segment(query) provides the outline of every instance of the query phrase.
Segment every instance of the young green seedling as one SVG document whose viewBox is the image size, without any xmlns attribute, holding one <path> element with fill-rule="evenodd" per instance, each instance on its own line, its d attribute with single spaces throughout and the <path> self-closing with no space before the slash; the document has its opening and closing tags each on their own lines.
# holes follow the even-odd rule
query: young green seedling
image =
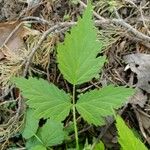
<svg viewBox="0 0 150 150">
<path fill-rule="evenodd" d="M 104 56 L 97 57 L 102 49 L 102 42 L 97 40 L 97 31 L 94 25 L 94 21 L 92 19 L 92 5 L 89 3 L 87 8 L 84 13 L 82 18 L 79 18 L 76 26 L 71 29 L 70 34 L 66 33 L 65 39 L 63 43 L 58 43 L 57 54 L 57 59 L 58 67 L 63 76 L 73 87 L 72 94 L 70 93 L 68 94 L 62 90 L 58 89 L 55 85 L 46 81 L 42 79 L 38 79 L 30 77 L 29 79 L 21 78 L 14 78 L 13 80 L 17 87 L 19 87 L 22 92 L 23 97 L 27 98 L 26 104 L 31 108 L 34 109 L 34 115 L 38 118 L 50 119 L 56 121 L 60 122 L 64 121 L 71 111 L 73 114 L 73 119 L 75 135 L 76 143 L 76 149 L 79 150 L 79 143 L 76 116 L 77 110 L 81 117 L 90 124 L 97 125 L 95 126 L 106 124 L 103 117 L 113 114 L 112 108 L 117 108 L 121 106 L 127 99 L 127 98 L 133 94 L 133 90 L 128 88 L 120 87 L 116 87 L 112 85 L 107 86 L 100 89 L 101 90 L 96 89 L 77 96 L 76 90 L 79 85 L 89 81 L 93 78 L 97 78 L 103 66 L 106 61 L 106 57 Z M 74 98 L 79 97 L 78 100 Z"/>
</svg>

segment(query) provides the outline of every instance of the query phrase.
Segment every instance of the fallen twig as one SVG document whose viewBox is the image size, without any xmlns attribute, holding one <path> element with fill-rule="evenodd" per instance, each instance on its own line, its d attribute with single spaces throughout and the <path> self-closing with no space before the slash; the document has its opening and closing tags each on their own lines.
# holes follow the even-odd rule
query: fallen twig
<svg viewBox="0 0 150 150">
<path fill-rule="evenodd" d="M 6 93 L 1 95 L 0 98 L 0 100 L 4 99 L 12 90 L 14 87 L 14 85 L 13 85 L 8 89 L 7 89 Z"/>
<path fill-rule="evenodd" d="M 141 118 L 138 111 L 137 111 L 135 106 L 134 105 L 133 109 L 136 115 L 136 117 L 138 121 L 140 130 L 145 140 L 149 143 L 150 141 L 148 139 L 147 134 L 146 134 L 142 123 Z"/>
<path fill-rule="evenodd" d="M 29 20 L 35 20 L 44 24 L 50 25 L 50 22 L 46 20 L 39 17 L 31 16 L 30 16 L 20 19 L 24 21 Z"/>
<path fill-rule="evenodd" d="M 144 41 L 147 40 L 145 41 L 150 42 L 150 37 L 140 32 L 136 29 L 131 26 L 131 25 L 127 23 L 122 19 L 112 19 L 111 23 L 112 22 L 116 24 L 118 24 L 126 28 L 127 30 L 128 28 L 128 32 L 130 32 L 138 38 L 144 40 Z"/>
</svg>

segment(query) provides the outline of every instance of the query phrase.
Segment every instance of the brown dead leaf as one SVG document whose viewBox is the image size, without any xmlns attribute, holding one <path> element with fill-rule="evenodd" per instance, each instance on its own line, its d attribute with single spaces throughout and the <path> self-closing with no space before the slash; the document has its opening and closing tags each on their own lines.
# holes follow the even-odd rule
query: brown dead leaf
<svg viewBox="0 0 150 150">
<path fill-rule="evenodd" d="M 20 22 L 7 22 L 5 23 L 0 23 L 0 46 L 1 48 L 4 44 L 5 46 L 4 50 L 3 48 L 2 51 L 5 55 L 6 46 L 7 48 L 7 50 L 11 50 L 13 52 L 17 52 L 17 49 L 21 48 L 23 45 L 23 41 L 21 36 L 22 36 L 23 29 L 21 25 L 16 32 L 13 33 L 15 34 L 11 34 L 13 35 L 9 38 L 8 42 L 5 43 L 5 42 L 10 35 L 17 26 L 19 26 Z"/>
<path fill-rule="evenodd" d="M 7 91 L 7 90 L 9 86 L 9 81 L 11 77 L 17 75 L 21 74 L 22 70 L 21 65 L 22 62 L 32 49 L 31 50 L 28 46 L 28 43 L 25 44 L 24 41 L 24 37 L 27 35 L 39 35 L 39 32 L 35 30 L 30 29 L 25 26 L 24 22 L 20 22 L 19 21 L 15 22 L 10 22 L 0 23 L 0 85 L 2 85 L 2 90 L 3 92 Z M 25 47 L 26 46 L 28 47 Z"/>
<path fill-rule="evenodd" d="M 150 55 L 146 54 L 137 53 L 139 54 L 134 54 L 128 55 L 124 57 L 125 62 L 128 64 L 130 69 L 136 74 L 137 74 L 137 84 L 136 86 L 141 89 L 149 93 L 150 93 Z"/>
<path fill-rule="evenodd" d="M 0 48 L 1 46 L 0 53 L 0 60 L 4 58 L 4 54 L 5 56 L 10 55 L 11 55 L 11 53 L 18 55 L 20 54 L 20 49 L 24 47 L 25 47 L 23 39 L 26 35 L 31 34 L 31 31 L 27 28 L 25 27 L 23 21 L 22 23 L 19 21 L 12 21 L 10 22 L 0 23 Z"/>
</svg>

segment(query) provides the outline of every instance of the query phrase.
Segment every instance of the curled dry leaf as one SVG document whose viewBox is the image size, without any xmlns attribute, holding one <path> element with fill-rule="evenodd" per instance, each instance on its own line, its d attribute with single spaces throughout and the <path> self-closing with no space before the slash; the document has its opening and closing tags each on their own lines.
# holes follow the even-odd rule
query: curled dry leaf
<svg viewBox="0 0 150 150">
<path fill-rule="evenodd" d="M 129 65 L 129 67 L 137 76 L 137 84 L 136 86 L 141 89 L 149 93 L 150 93 L 150 70 L 149 72 L 150 68 L 150 55 L 146 54 L 143 54 L 140 53 L 136 54 L 126 55 L 124 58 L 125 62 Z"/>
<path fill-rule="evenodd" d="M 16 27 L 19 26 L 20 22 L 6 22 L 4 23 L 0 23 L 0 35 L 1 39 L 0 37 L 1 54 L 1 59 L 9 52 L 17 52 L 17 49 L 21 48 L 23 45 L 23 41 L 21 37 L 21 33 L 22 35 L 23 29 L 21 25 L 16 32 L 13 33 L 15 34 L 13 34 L 12 33 Z M 11 34 L 13 35 L 11 36 L 10 36 Z M 9 36 L 11 37 L 9 39 Z M 7 40 L 8 38 L 8 41 L 5 40 Z"/>
<path fill-rule="evenodd" d="M 27 56 L 31 49 L 26 48 L 25 46 L 26 46 L 24 42 L 24 37 L 28 35 L 39 35 L 39 32 L 35 30 L 30 29 L 25 26 L 24 22 L 16 21 L 12 21 L 10 22 L 0 23 L 0 85 L 2 85 L 3 89 L 3 91 L 7 90 L 6 88 L 10 78 L 13 76 L 21 73 L 21 67 L 20 65 L 22 61 Z"/>
<path fill-rule="evenodd" d="M 1 47 L 0 52 L 0 60 L 4 58 L 6 56 L 10 56 L 11 54 L 14 55 L 14 54 L 16 55 L 20 55 L 21 51 L 19 50 L 25 47 L 23 38 L 27 35 L 32 34 L 32 30 L 31 30 L 26 27 L 25 26 L 23 22 L 17 21 L 12 21 L 10 22 L 0 23 L 0 49 Z M 35 32 L 34 33 L 35 35 Z"/>
</svg>

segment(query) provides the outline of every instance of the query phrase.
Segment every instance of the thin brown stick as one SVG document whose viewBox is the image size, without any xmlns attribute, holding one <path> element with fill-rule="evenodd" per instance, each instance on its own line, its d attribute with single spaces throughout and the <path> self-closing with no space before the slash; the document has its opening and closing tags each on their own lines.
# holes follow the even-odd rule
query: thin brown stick
<svg viewBox="0 0 150 150">
<path fill-rule="evenodd" d="M 0 106 L 10 103 L 17 102 L 17 100 L 12 100 L 8 101 L 5 101 L 1 103 L 0 102 Z"/>
<path fill-rule="evenodd" d="M 20 20 L 24 20 L 22 21 L 31 20 L 36 20 L 38 22 L 42 22 L 40 23 L 50 25 L 50 22 L 42 18 L 33 16 L 27 16 L 29 17 L 25 17 Z"/>
<path fill-rule="evenodd" d="M 144 41 L 147 40 L 145 41 L 150 42 L 150 37 L 140 32 L 131 26 L 131 25 L 127 23 L 122 19 L 112 19 L 111 23 L 112 22 L 116 24 L 118 24 L 124 27 L 129 31 L 127 32 L 130 32 L 138 38 L 144 40 Z"/>
<path fill-rule="evenodd" d="M 135 106 L 134 105 L 133 109 L 136 115 L 136 117 L 138 121 L 140 130 L 145 140 L 149 143 L 149 141 L 146 133 L 145 132 L 144 128 L 143 127 L 142 121 L 138 111 L 137 111 Z"/>
</svg>

